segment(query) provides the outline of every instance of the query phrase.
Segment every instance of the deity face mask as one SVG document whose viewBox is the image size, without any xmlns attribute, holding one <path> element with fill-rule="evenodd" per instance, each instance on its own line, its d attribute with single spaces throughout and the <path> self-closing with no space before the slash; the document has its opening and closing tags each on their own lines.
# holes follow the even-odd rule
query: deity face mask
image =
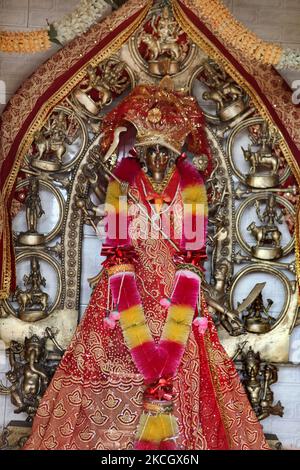
<svg viewBox="0 0 300 470">
<path fill-rule="evenodd" d="M 137 147 L 138 151 L 138 157 L 140 161 L 143 171 L 153 178 L 155 181 L 159 182 L 163 180 L 166 174 L 175 163 L 177 155 L 167 147 L 157 143 L 152 145 L 146 146 Z"/>
<path fill-rule="evenodd" d="M 165 147 L 158 145 L 154 146 L 152 146 L 147 148 L 146 155 L 146 162 L 148 169 L 152 174 L 159 173 L 165 173 L 166 169 L 169 159 L 169 150 Z"/>
</svg>

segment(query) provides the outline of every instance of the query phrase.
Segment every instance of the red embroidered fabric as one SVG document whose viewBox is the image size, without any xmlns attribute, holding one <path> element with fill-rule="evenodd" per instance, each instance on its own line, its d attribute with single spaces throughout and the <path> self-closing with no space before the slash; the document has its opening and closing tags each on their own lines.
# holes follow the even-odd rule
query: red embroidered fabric
<svg viewBox="0 0 300 470">
<path fill-rule="evenodd" d="M 42 400 L 33 424 L 32 434 L 24 448 L 45 450 L 58 449 L 132 449 L 135 432 L 142 409 L 142 402 L 144 389 L 143 378 L 137 371 L 125 344 L 119 323 L 113 330 L 105 329 L 103 322 L 107 306 L 108 276 L 104 273 L 93 293 L 89 305 L 69 347 L 66 352 Z M 228 357 L 219 341 L 215 327 L 210 317 L 205 303 L 202 298 L 202 314 L 208 318 L 208 327 L 203 337 L 193 325 L 182 361 L 174 381 L 175 402 L 174 407 L 179 427 L 177 447 L 185 450 L 202 449 L 268 449 L 261 426 L 252 410 L 233 363 Z M 160 238 L 142 238 L 133 241 L 135 256 L 131 258 L 135 268 L 137 283 L 149 328 L 155 340 L 159 340 L 168 311 L 160 305 L 160 299 L 171 296 L 176 269 L 174 262 L 174 250 L 167 241 Z M 131 189 L 143 204 L 147 205 L 144 194 L 140 191 L 141 173 Z M 179 190 L 175 196 L 179 206 L 182 202 Z M 144 229 L 148 223 L 146 218 L 139 228 Z"/>
</svg>

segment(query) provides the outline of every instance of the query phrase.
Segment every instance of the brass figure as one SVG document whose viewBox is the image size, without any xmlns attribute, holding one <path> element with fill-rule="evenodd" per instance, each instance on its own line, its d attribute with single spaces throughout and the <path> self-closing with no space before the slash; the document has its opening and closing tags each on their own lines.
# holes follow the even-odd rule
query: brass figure
<svg viewBox="0 0 300 470">
<path fill-rule="evenodd" d="M 282 417 L 284 408 L 279 401 L 273 406 L 274 396 L 270 386 L 278 380 L 277 368 L 272 364 L 263 364 L 259 353 L 255 353 L 251 347 L 250 347 L 247 353 L 243 355 L 243 360 L 244 374 L 243 383 L 249 398 L 251 404 L 259 420 L 261 420 L 271 415 L 277 415 Z"/>
<path fill-rule="evenodd" d="M 19 234 L 18 238 L 18 242 L 23 245 L 27 245 L 31 246 L 43 244 L 45 240 L 45 236 L 37 232 L 38 221 L 45 213 L 42 207 L 41 200 L 39 194 L 39 182 L 37 178 L 31 177 L 29 180 L 28 193 L 25 199 L 26 215 L 27 228 L 27 232 Z"/>
<path fill-rule="evenodd" d="M 36 151 L 32 156 L 30 160 L 30 163 L 32 167 L 51 172 L 60 170 L 63 164 L 63 157 L 66 151 L 66 144 L 72 145 L 74 139 L 69 136 L 70 131 L 72 124 L 72 119 L 68 123 L 68 118 L 64 111 L 60 110 L 59 112 L 52 115 L 42 129 L 36 132 L 34 140 Z"/>
<path fill-rule="evenodd" d="M 214 273 L 215 284 L 214 285 L 214 290 L 216 293 L 218 298 L 221 299 L 224 297 L 226 290 L 227 281 L 230 274 L 231 268 L 227 260 L 222 260 L 216 267 Z"/>
<path fill-rule="evenodd" d="M 270 330 L 262 330 L 265 325 L 264 317 L 260 322 L 262 315 L 258 316 L 250 315 L 250 311 L 252 313 L 254 304 L 261 291 L 265 285 L 265 283 L 257 284 L 252 289 L 242 303 L 238 303 L 237 309 L 227 307 L 231 304 L 228 293 L 226 291 L 228 280 L 230 267 L 227 262 L 224 261 L 216 266 L 214 277 L 215 279 L 215 286 L 207 285 L 205 281 L 203 282 L 203 286 L 207 303 L 220 313 L 220 321 L 224 328 L 233 336 L 237 336 L 241 334 L 245 334 L 246 330 L 256 332 L 265 332 Z M 268 315 L 268 321 L 274 323 L 277 321 Z M 245 311 L 249 312 L 249 317 L 243 313 Z M 263 312 L 267 315 L 267 310 Z M 241 313 L 242 315 L 242 321 L 240 318 Z"/>
<path fill-rule="evenodd" d="M 0 393 L 10 394 L 12 404 L 16 407 L 15 413 L 25 412 L 28 416 L 27 421 L 32 421 L 38 407 L 40 401 L 47 387 L 51 377 L 51 369 L 47 368 L 46 361 L 45 338 L 42 339 L 35 335 L 25 339 L 24 345 L 12 340 L 9 350 L 9 357 L 11 369 L 6 375 L 11 385 L 10 387 L 5 387 L 0 382 L 1 388 Z"/>
<path fill-rule="evenodd" d="M 259 353 L 255 353 L 250 346 L 247 353 L 244 357 L 243 363 L 245 376 L 244 381 L 244 386 L 246 390 L 251 404 L 256 414 L 258 414 L 259 410 L 260 397 L 261 391 L 261 386 L 259 378 L 260 366 L 260 357 Z"/>
<path fill-rule="evenodd" d="M 258 417 L 259 421 L 260 420 L 264 419 L 270 415 L 276 415 L 282 417 L 284 413 L 284 408 L 279 400 L 274 406 L 273 404 L 274 398 L 274 394 L 271 389 L 271 384 L 278 382 L 278 372 L 276 367 L 272 364 L 265 364 L 263 371 L 263 384 L 262 397 L 260 403 L 261 411 Z"/>
<path fill-rule="evenodd" d="M 278 134 L 273 130 L 271 130 L 267 123 L 263 122 L 260 128 L 259 136 L 255 139 L 254 144 L 260 147 L 259 150 L 252 151 L 250 143 L 247 150 L 242 147 L 241 146 L 245 160 L 250 163 L 250 171 L 246 178 L 246 182 L 249 186 L 262 189 L 276 187 L 279 183 L 279 160 L 278 156 L 274 150 L 279 138 Z"/>
<path fill-rule="evenodd" d="M 119 95 L 130 85 L 130 79 L 126 69 L 126 63 L 110 58 L 100 64 L 96 67 L 89 65 L 87 68 L 87 76 L 75 90 L 73 94 L 76 103 L 79 104 L 81 110 L 86 114 L 92 117 L 98 116 L 103 107 L 107 106 L 112 103 L 113 95 Z"/>
<path fill-rule="evenodd" d="M 23 291 L 17 286 L 13 299 L 19 304 L 19 318 L 24 321 L 31 322 L 39 320 L 46 317 L 48 314 L 48 309 L 49 297 L 47 293 L 42 291 L 40 286 L 46 286 L 46 279 L 42 276 L 38 259 L 34 255 L 31 259 L 31 270 L 29 276 L 25 275 L 23 279 L 24 280 L 24 284 L 27 289 Z"/>
<path fill-rule="evenodd" d="M 181 63 L 184 59 L 186 55 L 186 46 L 178 41 L 182 30 L 176 21 L 175 21 L 171 11 L 168 6 L 165 6 L 159 14 L 153 14 L 150 24 L 152 32 L 147 32 L 143 29 L 137 40 L 137 46 L 145 45 L 147 48 L 149 59 L 147 60 L 150 73 L 162 76 L 169 75 L 173 75 L 179 72 L 181 67 Z"/>
<path fill-rule="evenodd" d="M 259 284 L 260 290 L 257 296 L 253 301 L 246 309 L 242 311 L 242 320 L 245 327 L 247 331 L 260 334 L 265 333 L 270 330 L 276 321 L 277 320 L 268 313 L 273 303 L 272 299 L 267 299 L 267 305 L 265 306 L 262 295 L 262 290 L 266 283 Z"/>
<path fill-rule="evenodd" d="M 236 84 L 230 76 L 214 62 L 208 60 L 204 62 L 200 78 L 208 87 L 210 91 L 205 91 L 202 96 L 204 100 L 214 102 L 216 106 L 216 114 L 219 120 L 223 123 L 227 123 L 233 120 L 235 125 L 237 122 L 237 118 L 241 119 L 249 115 L 249 106 L 247 102 L 245 93 L 240 86 Z M 232 127 L 232 122 L 229 126 Z"/>
<path fill-rule="evenodd" d="M 247 228 L 247 229 L 255 239 L 257 243 L 256 246 L 251 249 L 253 256 L 260 259 L 271 260 L 279 258 L 282 256 L 282 249 L 280 244 L 281 242 L 282 235 L 276 224 L 276 223 L 281 224 L 283 217 L 282 211 L 277 209 L 276 196 L 270 192 L 267 201 L 265 209 L 261 214 L 261 203 L 257 200 L 255 204 L 256 208 L 257 218 L 265 225 L 257 226 L 253 221 Z"/>
</svg>

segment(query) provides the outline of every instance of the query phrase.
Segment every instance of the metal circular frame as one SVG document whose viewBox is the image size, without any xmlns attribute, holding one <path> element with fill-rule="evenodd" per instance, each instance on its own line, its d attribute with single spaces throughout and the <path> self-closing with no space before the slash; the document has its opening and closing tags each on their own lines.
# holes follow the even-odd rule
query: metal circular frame
<svg viewBox="0 0 300 470">
<path fill-rule="evenodd" d="M 78 114 L 74 113 L 74 111 L 68 108 L 62 106 L 58 106 L 53 109 L 51 114 L 49 115 L 48 119 L 50 118 L 52 113 L 61 111 L 65 112 L 68 116 L 73 115 L 74 115 L 79 124 L 80 127 L 82 132 L 82 142 L 81 147 L 78 153 L 74 158 L 73 160 L 68 163 L 62 165 L 60 169 L 55 172 L 59 173 L 70 170 L 78 161 L 84 151 L 86 145 L 88 141 L 88 135 L 86 127 L 84 122 Z M 28 157 L 26 156 L 24 160 L 29 166 L 30 164 Z M 45 123 L 44 122 L 41 128 L 43 127 Z"/>
<path fill-rule="evenodd" d="M 254 272 L 259 273 L 264 272 L 279 278 L 283 285 L 285 290 L 286 295 L 283 309 L 278 316 L 275 322 L 270 331 L 277 327 L 283 320 L 288 311 L 292 295 L 292 290 L 289 279 L 280 271 L 268 265 L 264 265 L 263 263 L 259 265 L 259 270 L 257 265 L 253 265 L 245 267 L 234 276 L 231 286 L 230 290 L 229 303 L 231 309 L 235 308 L 234 307 L 234 291 L 240 279 L 246 275 Z"/>
<path fill-rule="evenodd" d="M 239 207 L 237 211 L 236 218 L 236 236 L 239 244 L 247 253 L 252 254 L 251 250 L 251 246 L 246 243 L 241 234 L 240 225 L 241 219 L 243 215 L 246 208 L 253 202 L 259 200 L 266 200 L 269 193 L 265 192 L 266 193 L 261 193 L 255 194 L 247 198 Z M 276 199 L 284 206 L 288 209 L 291 214 L 295 217 L 295 211 L 293 206 L 291 203 L 281 196 L 275 195 Z M 295 239 L 295 235 L 294 233 L 288 244 L 283 248 L 283 252 L 281 258 L 287 255 L 293 250 L 294 246 Z"/>
<path fill-rule="evenodd" d="M 58 189 L 53 185 L 47 181 L 41 179 L 39 182 L 40 185 L 43 186 L 53 193 L 57 200 L 59 205 L 59 218 L 56 224 L 49 234 L 45 234 L 45 244 L 51 241 L 61 232 L 64 218 L 65 201 L 62 195 Z M 20 189 L 27 186 L 30 180 L 28 179 L 22 181 L 16 186 L 16 190 Z M 14 239 L 16 242 L 16 238 L 14 235 Z"/>
<path fill-rule="evenodd" d="M 46 318 L 56 309 L 59 304 L 61 300 L 62 288 L 62 284 L 61 267 L 59 263 L 53 258 L 48 254 L 40 250 L 33 250 L 27 251 L 21 253 L 16 256 L 16 267 L 17 263 L 25 259 L 30 258 L 34 256 L 46 262 L 53 267 L 56 273 L 57 277 L 57 283 L 58 287 L 57 291 L 56 296 L 51 307 L 48 312 Z M 4 309 L 9 313 L 18 318 L 15 311 L 12 307 L 6 298 L 3 302 Z"/>
<path fill-rule="evenodd" d="M 233 144 L 236 137 L 238 133 L 247 128 L 251 125 L 260 124 L 266 121 L 262 118 L 258 117 L 254 117 L 243 121 L 235 127 L 234 127 L 233 131 L 229 134 L 227 142 L 226 150 L 232 169 L 234 173 L 240 181 L 247 185 L 245 175 L 239 171 L 235 164 L 232 152 L 233 148 Z M 289 165 L 287 165 L 286 169 L 279 179 L 279 184 L 284 183 L 290 174 L 291 172 Z"/>
</svg>

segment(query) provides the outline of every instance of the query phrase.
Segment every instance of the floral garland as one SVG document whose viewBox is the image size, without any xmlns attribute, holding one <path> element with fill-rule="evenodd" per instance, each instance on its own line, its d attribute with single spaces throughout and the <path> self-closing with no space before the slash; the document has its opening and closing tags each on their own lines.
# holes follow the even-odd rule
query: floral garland
<svg viewBox="0 0 300 470">
<path fill-rule="evenodd" d="M 58 44 L 62 46 L 76 37 L 88 30 L 91 26 L 97 22 L 111 11 L 111 6 L 103 0 L 81 0 L 79 6 L 70 14 L 65 16 L 60 20 L 50 24 L 48 29 L 25 32 L 14 32 L 0 31 L 0 51 L 11 53 L 32 53 L 46 50 L 51 47 L 51 42 Z"/>
<path fill-rule="evenodd" d="M 124 272 L 113 274 L 110 278 L 110 287 L 115 305 L 119 299 L 118 308 L 111 313 L 118 312 L 124 339 L 130 351 L 133 360 L 138 370 L 143 376 L 147 387 L 144 393 L 143 411 L 137 428 L 135 448 L 140 450 L 151 449 L 171 448 L 176 448 L 174 442 L 178 431 L 176 419 L 173 414 L 172 378 L 175 376 L 185 349 L 194 315 L 197 302 L 200 283 L 200 277 L 187 270 L 180 270 L 176 272 L 175 286 L 171 299 L 167 317 L 159 343 L 155 342 L 147 325 L 136 284 L 135 272 Z"/>
<path fill-rule="evenodd" d="M 231 47 L 242 52 L 244 56 L 262 63 L 275 66 L 279 69 L 300 69 L 300 51 L 283 48 L 277 44 L 264 41 L 251 32 L 230 13 L 220 0 L 194 0 L 195 4 L 200 11 L 205 22 L 213 32 Z M 72 13 L 49 25 L 48 29 L 38 31 L 22 32 L 12 32 L 0 31 L 0 51 L 4 52 L 27 53 L 37 52 L 49 49 L 51 45 L 50 41 L 60 45 L 64 45 L 87 30 L 111 11 L 111 6 L 103 0 L 81 0 L 79 5 Z"/>
<path fill-rule="evenodd" d="M 81 0 L 79 5 L 71 15 L 67 15 L 60 20 L 51 25 L 56 33 L 55 39 L 61 44 L 65 44 L 86 31 L 94 24 L 109 13 L 111 10 L 111 6 L 104 0 Z"/>
<path fill-rule="evenodd" d="M 49 35 L 47 30 L 35 30 L 37 31 L 25 32 L 12 32 L 0 31 L 0 52 L 17 53 L 32 53 L 41 51 L 49 49 L 51 46 Z"/>
<path fill-rule="evenodd" d="M 176 449 L 175 441 L 178 431 L 176 419 L 173 413 L 173 398 L 172 381 L 178 370 L 188 340 L 192 323 L 198 329 L 200 334 L 204 334 L 207 327 L 207 319 L 199 316 L 194 319 L 200 290 L 202 271 L 198 268 L 194 270 L 193 260 L 199 261 L 204 257 L 207 219 L 207 201 L 204 183 L 198 172 L 187 160 L 184 154 L 177 161 L 184 212 L 183 223 L 194 229 L 200 223 L 204 224 L 204 234 L 197 242 L 191 237 L 182 236 L 180 245 L 181 251 L 175 258 L 175 262 L 178 266 L 173 292 L 169 299 L 161 299 L 160 304 L 169 310 L 159 343 L 154 340 L 146 321 L 137 286 L 133 263 L 135 251 L 131 248 L 127 230 L 119 234 L 120 220 L 128 216 L 127 203 L 123 196 L 120 183 L 113 181 L 109 183 L 106 200 L 107 221 L 112 223 L 113 218 L 117 218 L 113 239 L 107 231 L 106 243 L 102 252 L 108 259 L 103 263 L 109 274 L 109 292 L 111 292 L 114 308 L 109 311 L 110 301 L 108 296 L 107 315 L 103 323 L 109 328 L 114 328 L 117 321 L 119 321 L 126 344 L 136 367 L 144 379 L 145 387 L 142 412 L 135 437 L 135 448 L 139 450 L 156 449 Z M 138 171 L 142 171 L 135 158 L 125 158 L 114 172 L 122 180 L 132 184 Z M 194 250 L 192 257 L 188 250 Z M 191 242 L 193 247 L 188 246 Z"/>
<path fill-rule="evenodd" d="M 296 69 L 300 69 L 300 51 L 287 49 L 282 48 L 280 45 L 262 40 L 258 36 L 251 32 L 241 23 L 236 19 L 220 0 L 193 0 L 194 4 L 201 13 L 202 19 L 211 30 L 225 43 L 232 48 L 240 51 L 245 57 L 267 65 L 272 65 L 279 69 L 289 68 Z"/>
</svg>

